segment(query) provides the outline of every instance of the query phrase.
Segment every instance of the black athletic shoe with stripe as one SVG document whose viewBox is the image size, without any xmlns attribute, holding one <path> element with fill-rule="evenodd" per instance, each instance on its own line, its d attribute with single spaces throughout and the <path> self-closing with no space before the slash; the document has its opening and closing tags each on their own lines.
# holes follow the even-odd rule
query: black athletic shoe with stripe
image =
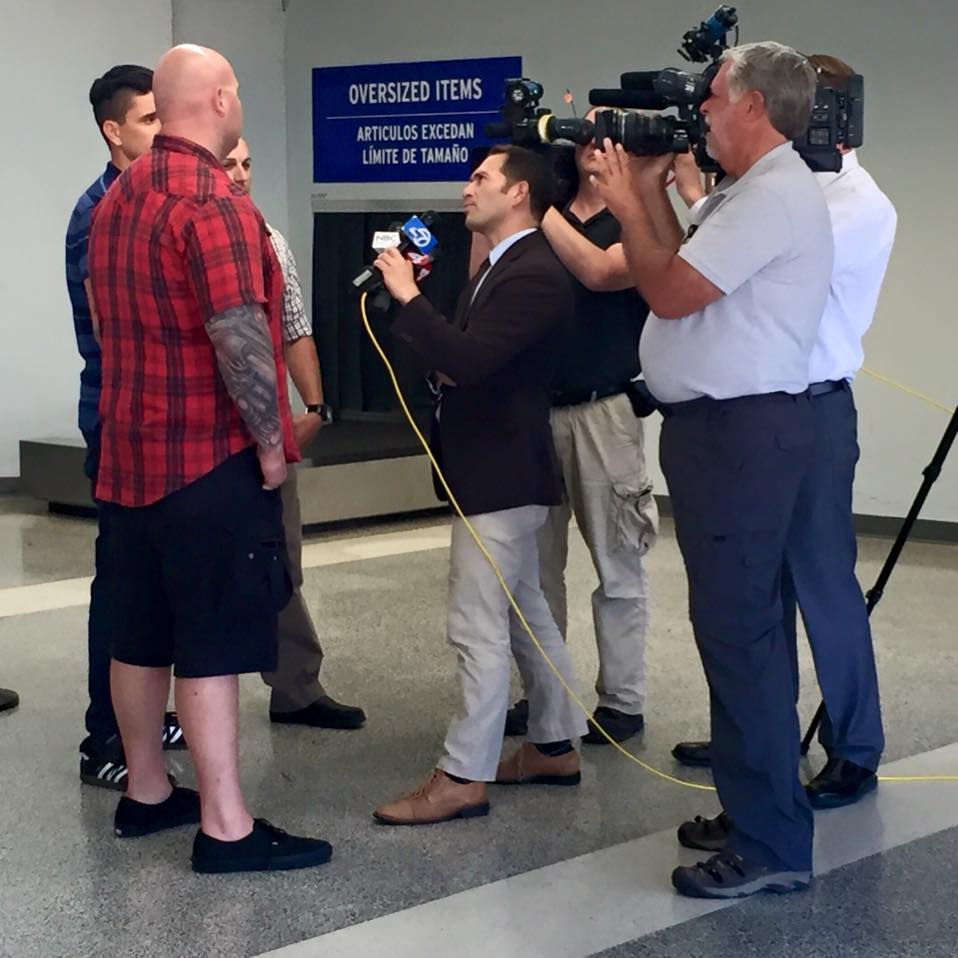
<svg viewBox="0 0 958 958">
<path fill-rule="evenodd" d="M 119 791 L 125 791 L 127 786 L 128 770 L 122 748 L 116 735 L 105 749 L 94 751 L 85 742 L 80 751 L 80 778 L 83 783 L 94 786 Z"/>
<path fill-rule="evenodd" d="M 165 712 L 162 734 L 163 749 L 168 751 L 181 750 L 186 750 L 188 746 L 175 711 Z"/>
<path fill-rule="evenodd" d="M 86 784 L 118 791 L 126 791 L 128 772 L 122 746 L 115 735 L 103 749 L 94 749 L 89 739 L 80 746 L 80 777 L 82 782 Z M 164 751 L 184 750 L 188 748 L 183 732 L 175 712 L 166 712 L 164 718 L 161 734 Z"/>
</svg>

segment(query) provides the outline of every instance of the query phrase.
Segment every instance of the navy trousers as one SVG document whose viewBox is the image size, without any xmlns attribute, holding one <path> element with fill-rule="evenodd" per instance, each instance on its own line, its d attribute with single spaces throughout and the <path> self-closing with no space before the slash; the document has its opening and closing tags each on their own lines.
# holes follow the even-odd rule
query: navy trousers
<svg viewBox="0 0 958 958">
<path fill-rule="evenodd" d="M 850 386 L 844 383 L 838 390 L 811 398 L 814 427 L 811 466 L 798 492 L 797 511 L 801 519 L 788 543 L 783 591 L 786 631 L 793 665 L 794 697 L 797 702 L 799 683 L 797 659 L 795 604 L 800 607 L 826 709 L 819 740 L 829 756 L 844 758 L 873 771 L 878 767 L 884 744 L 877 675 L 866 606 L 855 572 L 857 545 L 852 516 L 852 490 L 859 451 L 857 440 L 857 415 Z"/>
<path fill-rule="evenodd" d="M 713 773 L 719 797 L 733 824 L 727 848 L 751 861 L 777 868 L 809 870 L 812 864 L 813 815 L 798 776 L 800 732 L 794 697 L 794 668 L 785 626 L 782 598 L 783 567 L 801 520 L 796 514 L 799 493 L 811 464 L 814 426 L 809 396 L 776 393 L 721 401 L 702 399 L 665 408 L 659 455 L 673 505 L 676 534 L 688 575 L 690 618 L 710 691 Z"/>
<path fill-rule="evenodd" d="M 108 575 L 104 565 L 109 552 L 107 541 L 107 526 L 101 521 L 98 509 L 98 529 L 95 547 L 95 568 L 91 591 L 88 625 L 88 689 L 89 703 L 85 717 L 87 737 L 79 748 L 83 751 L 100 752 L 119 731 L 111 697 L 110 680 L 111 645 L 110 632 L 106 618 L 109 614 Z M 99 429 L 96 433 L 84 435 L 87 442 L 87 454 L 84 469 L 87 478 L 95 482 L 99 459 Z"/>
</svg>

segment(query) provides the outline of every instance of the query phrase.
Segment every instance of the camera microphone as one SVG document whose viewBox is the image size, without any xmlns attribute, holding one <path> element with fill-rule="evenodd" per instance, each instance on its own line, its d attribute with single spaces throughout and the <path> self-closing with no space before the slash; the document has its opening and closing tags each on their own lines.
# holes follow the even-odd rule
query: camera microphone
<svg viewBox="0 0 958 958">
<path fill-rule="evenodd" d="M 485 124 L 483 128 L 483 133 L 485 137 L 494 140 L 501 140 L 510 138 L 513 130 L 513 124 L 509 122 L 499 121 Z"/>
<path fill-rule="evenodd" d="M 623 90 L 653 90 L 655 87 L 655 82 L 661 71 L 634 71 L 621 74 L 620 79 L 620 85 Z"/>
<path fill-rule="evenodd" d="M 589 103 L 594 106 L 633 109 L 663 110 L 669 106 L 668 102 L 660 95 L 651 89 L 594 89 L 589 91 Z"/>
</svg>

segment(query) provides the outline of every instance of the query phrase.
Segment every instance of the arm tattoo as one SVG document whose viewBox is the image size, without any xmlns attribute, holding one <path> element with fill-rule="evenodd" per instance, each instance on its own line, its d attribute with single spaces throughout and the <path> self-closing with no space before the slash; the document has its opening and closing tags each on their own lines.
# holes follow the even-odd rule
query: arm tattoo
<svg viewBox="0 0 958 958">
<path fill-rule="evenodd" d="M 266 449 L 281 446 L 283 441 L 277 387 L 277 373 L 272 344 L 265 314 L 258 304 L 231 308 L 209 319 L 205 326 L 216 354 L 219 370 L 229 394 L 234 401 L 243 420 L 258 444 Z"/>
</svg>

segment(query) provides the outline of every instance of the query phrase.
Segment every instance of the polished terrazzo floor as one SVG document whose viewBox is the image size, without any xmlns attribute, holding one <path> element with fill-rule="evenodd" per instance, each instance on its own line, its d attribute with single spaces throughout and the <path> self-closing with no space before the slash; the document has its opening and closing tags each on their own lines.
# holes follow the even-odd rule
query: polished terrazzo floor
<svg viewBox="0 0 958 958">
<path fill-rule="evenodd" d="M 602 851 L 667 832 L 689 815 L 714 811 L 715 797 L 658 780 L 607 749 L 586 749 L 581 788 L 497 790 L 489 818 L 425 829 L 387 829 L 372 824 L 370 810 L 416 782 L 431 767 L 456 700 L 453 659 L 443 640 L 447 524 L 442 516 L 307 537 L 306 594 L 328 652 L 324 680 L 334 696 L 366 707 L 368 727 L 350 734 L 269 727 L 266 689 L 256 676 L 243 679 L 242 719 L 243 780 L 253 810 L 289 829 L 317 832 L 334 843 L 333 864 L 313 872 L 219 878 L 194 876 L 189 869 L 190 830 L 129 842 L 116 841 L 109 828 L 116 795 L 79 785 L 76 762 L 85 692 L 85 610 L 75 599 L 89 573 L 93 528 L 89 522 L 8 510 L 0 515 L 0 684 L 19 689 L 23 705 L 0 719 L 0 956 L 104 955 L 254 955 L 303 942 L 296 954 L 380 954 L 376 940 L 322 938 L 351 926 L 376 932 L 378 920 L 543 868 L 543 877 L 582 855 L 587 876 L 577 889 L 556 878 L 554 919 L 602 929 L 602 897 L 577 908 L 583 882 L 622 893 L 621 876 L 603 873 Z M 809 894 L 747 903 L 712 914 L 692 911 L 640 939 L 577 945 L 578 954 L 641 955 L 954 955 L 954 918 L 943 905 L 958 887 L 952 867 L 958 832 L 949 828 L 928 836 L 916 822 L 914 840 L 822 876 Z M 958 668 L 958 546 L 915 542 L 909 546 L 874 618 L 888 737 L 887 761 L 903 759 L 958 742 L 954 686 Z M 649 561 L 653 592 L 653 622 L 648 653 L 647 729 L 634 751 L 647 762 L 675 773 L 669 750 L 676 740 L 708 732 L 703 682 L 685 615 L 685 583 L 668 523 Z M 581 688 L 587 695 L 595 667 L 589 599 L 594 580 L 584 545 L 574 537 L 570 567 L 570 636 Z M 886 540 L 864 539 L 860 577 L 871 585 L 889 545 Z M 440 921 L 432 954 L 443 956 L 475 953 Z M 925 800 L 958 807 L 958 785 L 916 785 Z M 24 586 L 45 588 L 37 611 L 18 615 Z M 810 715 L 817 700 L 806 655 L 802 714 Z M 522 895 L 517 891 L 508 915 L 523 937 Z M 185 756 L 176 755 L 170 767 L 188 783 L 192 774 Z M 538 954 L 530 926 L 528 947 L 516 946 L 514 954 Z M 894 815 L 908 817 L 908 804 L 896 799 Z M 667 870 L 647 878 L 666 887 Z M 708 782 L 708 773 L 688 773 L 690 781 Z M 490 928 L 505 919 L 491 906 Z M 938 940 L 950 934 L 951 952 Z"/>
</svg>

